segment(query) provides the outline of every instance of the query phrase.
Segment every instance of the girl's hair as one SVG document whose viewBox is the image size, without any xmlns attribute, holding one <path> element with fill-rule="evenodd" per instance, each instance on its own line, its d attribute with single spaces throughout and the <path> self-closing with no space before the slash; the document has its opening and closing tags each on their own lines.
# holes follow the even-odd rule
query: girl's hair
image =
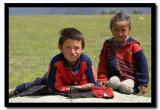
<svg viewBox="0 0 160 110">
<path fill-rule="evenodd" d="M 121 12 L 118 13 L 114 16 L 112 18 L 110 22 L 110 30 L 112 27 L 113 23 L 121 21 L 127 21 L 128 23 L 129 28 L 131 28 L 131 20 L 130 16 L 127 15 Z"/>
<path fill-rule="evenodd" d="M 61 48 L 64 43 L 67 39 L 71 39 L 81 41 L 82 45 L 82 48 L 86 47 L 85 46 L 84 38 L 83 38 L 82 34 L 78 29 L 74 28 L 65 28 L 61 30 L 60 33 L 60 37 L 58 43 L 58 47 Z"/>
</svg>

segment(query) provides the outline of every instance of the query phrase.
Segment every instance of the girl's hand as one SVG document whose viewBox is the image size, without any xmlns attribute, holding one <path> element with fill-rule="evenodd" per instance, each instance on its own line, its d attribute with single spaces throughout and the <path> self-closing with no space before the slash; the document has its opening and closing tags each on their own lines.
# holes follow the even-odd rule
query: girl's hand
<svg viewBox="0 0 160 110">
<path fill-rule="evenodd" d="M 142 94 L 146 94 L 147 92 L 147 87 L 146 87 L 142 85 L 140 87 L 140 93 Z"/>
</svg>

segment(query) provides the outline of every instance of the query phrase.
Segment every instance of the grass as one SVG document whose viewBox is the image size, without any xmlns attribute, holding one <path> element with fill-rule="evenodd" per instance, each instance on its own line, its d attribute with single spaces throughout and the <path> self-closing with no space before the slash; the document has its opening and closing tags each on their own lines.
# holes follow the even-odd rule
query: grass
<svg viewBox="0 0 160 110">
<path fill-rule="evenodd" d="M 102 46 L 104 41 L 111 36 L 109 28 L 109 23 L 112 15 L 49 15 L 41 16 L 10 16 L 9 19 L 9 88 L 13 88 L 15 86 L 24 82 L 29 82 L 35 79 L 36 77 L 41 76 L 46 72 L 51 59 L 53 56 L 59 53 L 59 51 L 57 47 L 57 43 L 59 38 L 59 30 L 63 28 L 70 27 L 74 27 L 80 30 L 84 35 L 86 43 L 86 48 L 85 46 L 84 52 L 91 58 L 95 68 L 97 68 L 99 57 L 100 50 Z M 132 35 L 136 39 L 140 41 L 146 55 L 148 61 L 149 67 L 150 80 L 148 90 L 149 91 L 148 96 L 151 96 L 151 15 L 131 15 L 132 21 Z M 139 17 L 143 17 L 145 19 L 140 20 Z"/>
</svg>

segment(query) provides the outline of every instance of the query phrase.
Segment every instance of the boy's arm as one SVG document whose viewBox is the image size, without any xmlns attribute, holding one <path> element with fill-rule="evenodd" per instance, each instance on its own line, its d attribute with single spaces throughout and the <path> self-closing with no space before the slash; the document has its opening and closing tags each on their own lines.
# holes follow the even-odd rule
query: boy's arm
<svg viewBox="0 0 160 110">
<path fill-rule="evenodd" d="M 95 85 L 96 86 L 100 86 L 100 85 L 97 81 L 97 77 L 96 73 L 94 69 L 94 67 L 90 59 L 88 59 L 87 68 L 85 72 L 85 74 L 82 74 L 81 79 L 81 80 L 80 84 L 83 85 L 81 84 L 91 83 Z"/>
<path fill-rule="evenodd" d="M 92 83 L 88 83 L 86 78 L 85 73 L 84 75 L 85 77 L 82 77 L 81 82 L 80 81 L 79 85 L 74 86 L 66 85 L 62 82 L 61 76 L 62 75 L 57 72 L 56 74 L 55 89 L 56 89 L 61 92 L 65 92 L 65 93 L 70 91 L 72 87 L 73 88 L 80 90 L 87 90 L 93 88 L 91 87 L 95 85 Z"/>
<path fill-rule="evenodd" d="M 93 65 L 91 67 L 89 66 L 86 72 L 88 73 L 85 73 L 81 74 L 81 79 L 79 83 L 79 85 L 75 86 L 71 86 L 71 88 L 73 88 L 85 90 L 91 89 L 93 86 L 100 86 L 98 85 L 97 85 L 95 73 Z M 90 74 L 90 76 L 88 76 L 89 79 L 88 80 L 86 75 L 86 74 Z"/>
<path fill-rule="evenodd" d="M 70 90 L 70 86 L 68 85 L 66 85 L 63 83 L 61 74 L 57 71 L 56 75 L 55 76 L 55 89 L 59 91 L 60 92 L 68 92 Z"/>
<path fill-rule="evenodd" d="M 70 86 L 70 91 L 71 89 L 72 88 L 84 91 L 91 90 L 92 88 L 92 87 L 96 86 L 92 83 L 86 83 L 86 84 L 74 86 Z"/>
</svg>

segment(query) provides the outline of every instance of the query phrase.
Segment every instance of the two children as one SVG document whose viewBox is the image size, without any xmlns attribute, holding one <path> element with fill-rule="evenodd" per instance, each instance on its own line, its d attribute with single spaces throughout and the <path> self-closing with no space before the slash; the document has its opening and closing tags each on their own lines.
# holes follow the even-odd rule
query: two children
<svg viewBox="0 0 160 110">
<path fill-rule="evenodd" d="M 123 93 L 128 94 L 141 92 L 142 94 L 146 93 L 146 89 L 148 84 L 148 66 L 147 61 L 139 42 L 135 40 L 130 36 L 131 26 L 131 22 L 130 17 L 122 13 L 117 13 L 111 20 L 110 25 L 110 29 L 112 33 L 113 37 L 105 41 L 101 50 L 100 55 L 100 60 L 98 66 L 98 82 L 96 82 L 95 75 L 92 63 L 89 57 L 83 53 L 83 51 L 85 44 L 83 36 L 82 38 L 82 33 L 78 30 L 74 28 L 66 28 L 61 31 L 58 46 L 61 52 L 61 53 L 53 57 L 50 64 L 48 73 L 41 78 L 38 78 L 34 81 L 30 83 L 25 83 L 18 86 L 13 90 L 8 92 L 10 97 L 14 95 L 18 94 L 35 85 L 48 85 L 48 92 L 55 90 L 59 92 L 65 93 L 70 91 L 72 87 L 80 89 L 89 89 L 95 86 L 104 86 L 111 87 L 115 90 L 117 90 Z"/>
</svg>

